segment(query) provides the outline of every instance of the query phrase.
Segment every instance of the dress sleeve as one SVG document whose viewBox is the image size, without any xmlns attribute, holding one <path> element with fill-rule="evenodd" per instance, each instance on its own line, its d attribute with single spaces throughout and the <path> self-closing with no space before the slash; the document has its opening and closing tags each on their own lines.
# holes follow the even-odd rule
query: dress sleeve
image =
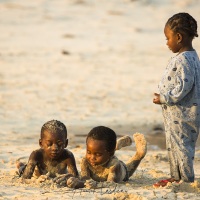
<svg viewBox="0 0 200 200">
<path fill-rule="evenodd" d="M 160 100 L 162 104 L 174 105 L 184 98 L 191 90 L 194 84 L 194 73 L 188 61 L 185 57 L 181 57 L 175 61 L 175 65 L 174 65 L 173 69 L 176 69 L 176 72 L 171 72 L 168 77 L 168 83 L 166 93 L 160 94 Z M 172 81 L 173 79 L 174 83 L 172 85 Z"/>
</svg>

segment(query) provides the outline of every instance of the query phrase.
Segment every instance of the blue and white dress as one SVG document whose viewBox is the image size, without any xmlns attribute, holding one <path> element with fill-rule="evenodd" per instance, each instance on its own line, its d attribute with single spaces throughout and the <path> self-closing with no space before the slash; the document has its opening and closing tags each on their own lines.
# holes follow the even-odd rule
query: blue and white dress
<svg viewBox="0 0 200 200">
<path fill-rule="evenodd" d="M 159 84 L 160 99 L 163 113 L 165 130 L 166 136 L 166 144 L 168 152 L 169 158 L 171 177 L 177 180 L 182 180 L 188 182 L 194 182 L 194 174 L 193 163 L 195 151 L 195 145 L 198 137 L 200 124 L 200 62 L 196 51 L 186 51 L 181 53 L 170 59 L 163 76 Z"/>
</svg>

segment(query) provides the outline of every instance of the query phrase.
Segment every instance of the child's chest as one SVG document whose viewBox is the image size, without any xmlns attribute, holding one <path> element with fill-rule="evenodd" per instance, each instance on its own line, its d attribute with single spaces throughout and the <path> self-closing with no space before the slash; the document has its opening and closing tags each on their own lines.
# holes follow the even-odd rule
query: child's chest
<svg viewBox="0 0 200 200">
<path fill-rule="evenodd" d="M 64 162 L 59 162 L 59 163 L 55 161 L 45 161 L 42 166 L 40 166 L 38 170 L 42 173 L 40 174 L 45 174 L 50 173 L 48 174 L 52 177 L 56 177 L 56 174 L 62 174 L 67 173 L 67 166 L 66 162 L 62 161 Z"/>
<path fill-rule="evenodd" d="M 108 177 L 109 172 L 109 168 L 104 167 L 100 166 L 96 166 L 98 167 L 89 167 L 91 174 L 91 176 L 94 180 L 99 181 L 106 181 Z"/>
</svg>

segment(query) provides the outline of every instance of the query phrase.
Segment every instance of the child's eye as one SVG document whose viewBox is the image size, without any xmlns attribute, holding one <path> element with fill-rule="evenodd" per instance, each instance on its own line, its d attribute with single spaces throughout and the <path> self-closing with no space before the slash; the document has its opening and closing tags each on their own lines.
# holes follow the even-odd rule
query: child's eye
<svg viewBox="0 0 200 200">
<path fill-rule="evenodd" d="M 60 142 L 56 145 L 61 146 L 64 144 L 61 142 Z"/>
<path fill-rule="evenodd" d="M 87 151 L 87 154 L 91 154 L 91 152 L 89 151 Z"/>
<path fill-rule="evenodd" d="M 102 156 L 102 154 L 98 153 L 95 155 L 98 157 Z"/>
<path fill-rule="evenodd" d="M 48 147 L 53 145 L 51 144 L 53 143 L 48 142 L 47 145 Z"/>
</svg>

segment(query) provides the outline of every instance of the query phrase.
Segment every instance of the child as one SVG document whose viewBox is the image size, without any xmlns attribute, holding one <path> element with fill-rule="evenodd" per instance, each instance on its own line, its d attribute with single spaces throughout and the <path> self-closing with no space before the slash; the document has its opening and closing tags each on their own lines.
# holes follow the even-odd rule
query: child
<svg viewBox="0 0 200 200">
<path fill-rule="evenodd" d="M 90 188 L 94 188 L 97 186 L 97 182 L 101 182 L 106 181 L 120 183 L 118 182 L 126 181 L 129 179 L 137 168 L 141 161 L 144 157 L 146 153 L 147 144 L 145 139 L 143 135 L 138 133 L 134 134 L 134 138 L 136 145 L 136 153 L 126 164 L 121 161 L 114 155 L 115 151 L 125 146 L 131 145 L 132 141 L 129 136 L 125 136 L 118 140 L 116 145 L 116 136 L 115 132 L 111 129 L 103 126 L 99 126 L 92 129 L 89 133 L 86 140 L 87 149 L 85 158 L 82 159 L 81 168 L 81 174 L 82 180 L 86 181 L 85 185 Z M 72 178 L 71 181 L 75 181 L 77 179 Z M 70 184 L 68 181 L 68 185 Z"/>
<path fill-rule="evenodd" d="M 164 119 L 164 123 L 166 135 L 166 142 L 168 153 L 171 177 L 166 180 L 162 180 L 155 184 L 154 187 L 166 186 L 168 182 L 178 182 L 181 180 L 187 182 L 194 182 L 194 174 L 193 163 L 195 151 L 195 145 L 199 133 L 200 119 L 200 64 L 198 56 L 192 45 L 193 37 L 198 37 L 197 30 L 197 22 L 192 16 L 187 13 L 178 13 L 169 18 L 165 26 L 164 31 L 167 41 L 167 45 L 172 52 L 177 54 L 170 60 L 159 85 L 159 94 L 155 93 L 153 101 L 156 104 L 161 104 Z"/>
<path fill-rule="evenodd" d="M 56 120 L 52 120 L 47 122 L 42 126 L 41 131 L 41 135 L 39 141 L 40 148 L 32 152 L 29 158 L 28 164 L 24 167 L 22 163 L 17 163 L 17 164 L 21 171 L 24 169 L 22 177 L 26 179 L 30 179 L 34 175 L 38 177 L 42 175 L 46 175 L 48 172 L 48 177 L 52 177 L 58 183 L 64 182 L 66 186 L 66 181 L 68 178 L 73 176 L 76 177 L 78 176 L 78 173 L 73 153 L 66 149 L 64 149 L 68 146 L 67 131 L 66 126 L 61 122 Z"/>
</svg>

